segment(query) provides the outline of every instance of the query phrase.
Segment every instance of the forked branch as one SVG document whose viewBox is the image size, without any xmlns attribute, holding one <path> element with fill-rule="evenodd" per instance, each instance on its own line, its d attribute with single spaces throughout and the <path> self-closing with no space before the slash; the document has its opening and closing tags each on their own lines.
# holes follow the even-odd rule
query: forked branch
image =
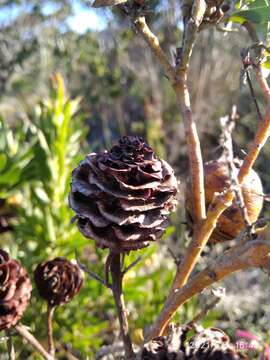
<svg viewBox="0 0 270 360">
<path fill-rule="evenodd" d="M 199 292 L 204 288 L 226 276 L 232 272 L 247 267 L 245 263 L 236 262 L 234 266 L 228 263 L 226 269 L 218 268 L 212 271 L 207 270 L 191 280 L 187 283 L 188 279 L 198 260 L 202 251 L 216 226 L 219 217 L 232 203 L 234 196 L 232 189 L 228 190 L 226 194 L 219 194 L 214 200 L 207 213 L 207 217 L 205 220 L 205 201 L 204 186 L 203 163 L 201 152 L 200 143 L 195 123 L 192 116 L 189 92 L 187 82 L 187 73 L 193 46 L 195 41 L 199 26 L 203 18 L 205 10 L 205 0 L 194 0 L 191 15 L 185 23 L 184 36 L 183 35 L 182 47 L 178 52 L 176 66 L 172 68 L 159 44 L 157 37 L 153 34 L 147 25 L 144 18 L 140 18 L 134 21 L 137 28 L 163 68 L 165 73 L 171 82 L 183 117 L 187 142 L 190 169 L 191 183 L 191 188 L 195 221 L 195 228 L 193 238 L 180 265 L 179 264 L 172 288 L 159 317 L 154 324 L 148 336 L 149 339 L 162 334 L 178 307 L 195 294 Z M 252 168 L 255 161 L 261 149 L 265 143 L 270 133 L 270 110 L 269 110 L 260 125 L 254 141 L 249 152 L 244 161 L 239 173 L 238 181 L 241 186 L 246 176 Z M 259 76 L 262 73 L 258 71 L 257 76 L 259 83 L 269 102 L 267 82 Z"/>
<path fill-rule="evenodd" d="M 173 315 L 179 306 L 183 305 L 184 303 L 195 295 L 199 293 L 204 289 L 231 274 L 234 272 L 252 267 L 267 267 L 270 262 L 270 242 L 260 241 L 250 241 L 240 246 L 235 246 L 220 256 L 215 260 L 205 269 L 189 280 L 189 281 L 185 286 L 180 289 L 176 289 L 171 294 L 160 315 L 157 320 L 155 326 L 148 335 L 148 339 L 154 338 L 161 333 L 160 329 L 164 329 L 164 326 Z"/>
<path fill-rule="evenodd" d="M 189 93 L 187 85 L 187 73 L 189 61 L 191 55 L 195 37 L 199 26 L 202 20 L 206 5 L 204 0 L 195 0 L 194 3 L 191 17 L 186 24 L 187 30 L 183 39 L 183 46 L 179 52 L 175 67 L 171 65 L 160 45 L 158 39 L 149 28 L 144 17 L 139 17 L 135 19 L 134 24 L 141 35 L 150 48 L 163 69 L 166 75 L 169 79 L 176 94 L 177 100 L 183 117 L 187 142 L 189 160 L 191 176 L 191 182 L 193 198 L 194 215 L 197 222 L 201 222 L 205 217 L 205 202 L 203 176 L 203 164 L 199 139 L 196 126 L 192 116 Z"/>
</svg>

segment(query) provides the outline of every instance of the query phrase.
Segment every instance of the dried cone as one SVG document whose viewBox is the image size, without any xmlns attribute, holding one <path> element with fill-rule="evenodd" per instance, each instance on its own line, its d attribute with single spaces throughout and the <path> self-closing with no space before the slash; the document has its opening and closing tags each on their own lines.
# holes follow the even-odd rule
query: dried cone
<svg viewBox="0 0 270 360">
<path fill-rule="evenodd" d="M 81 271 L 77 265 L 67 260 L 67 259 L 58 257 L 50 261 L 45 262 L 38 265 L 34 272 L 34 277 L 37 288 L 41 297 L 45 299 L 49 304 L 52 307 L 67 303 L 78 293 L 83 283 L 83 279 Z"/>
<path fill-rule="evenodd" d="M 235 201 L 229 208 L 225 210 L 219 218 L 216 228 L 208 241 L 212 243 L 225 241 L 234 239 L 244 228 L 245 225 L 240 208 Z M 231 183 L 226 162 L 219 160 L 209 162 L 204 165 L 204 176 L 205 194 L 206 208 L 211 204 L 215 192 L 219 193 L 229 188 Z M 263 190 L 260 178 L 254 170 L 252 169 L 242 185 L 242 192 L 249 219 L 251 223 L 255 222 L 258 218 L 263 205 Z M 193 217 L 191 193 L 189 184 L 187 184 L 186 193 L 186 209 L 188 225 L 192 228 L 193 226 Z M 235 165 L 238 172 L 241 164 L 239 160 L 235 160 Z"/>
<path fill-rule="evenodd" d="M 8 329 L 13 326 L 15 326 L 22 316 L 28 305 L 31 296 L 32 286 L 28 275 L 26 271 L 19 262 L 10 258 L 7 252 L 0 249 L 0 331 Z"/>
<path fill-rule="evenodd" d="M 175 210 L 176 204 L 177 181 L 172 168 L 165 161 L 158 158 L 153 151 L 141 138 L 134 136 L 120 138 L 118 143 L 109 151 L 105 151 L 99 154 L 93 153 L 89 154 L 72 173 L 72 181 L 69 199 L 70 206 L 76 213 L 78 228 L 85 237 L 94 239 L 98 247 L 111 249 L 115 252 L 127 252 L 147 246 L 150 242 L 160 238 L 168 224 L 168 216 L 171 211 Z"/>
</svg>

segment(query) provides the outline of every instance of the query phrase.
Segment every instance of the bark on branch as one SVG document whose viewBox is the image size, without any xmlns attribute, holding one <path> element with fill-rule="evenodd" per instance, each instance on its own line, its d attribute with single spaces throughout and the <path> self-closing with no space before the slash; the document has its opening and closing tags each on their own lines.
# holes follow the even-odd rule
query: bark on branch
<svg viewBox="0 0 270 360">
<path fill-rule="evenodd" d="M 178 307 L 182 305 L 192 297 L 200 292 L 207 287 L 231 274 L 236 271 L 246 269 L 252 267 L 263 267 L 268 265 L 270 261 L 269 257 L 270 251 L 270 242 L 261 241 L 250 241 L 240 246 L 235 246 L 220 256 L 210 264 L 207 268 L 191 278 L 185 286 L 180 289 L 176 289 L 172 291 L 155 325 L 151 330 L 147 338 L 149 339 L 159 336 L 161 327 L 163 330 L 169 320 L 174 314 Z"/>
<path fill-rule="evenodd" d="M 151 31 L 145 21 L 145 18 L 141 17 L 135 20 L 135 26 L 153 52 L 171 83 L 176 95 L 178 104 L 183 117 L 187 142 L 191 181 L 191 188 L 193 200 L 193 205 L 195 221 L 195 228 L 193 238 L 188 248 L 185 256 L 178 267 L 171 291 L 160 314 L 148 336 L 149 339 L 162 334 L 170 320 L 179 306 L 180 306 L 192 296 L 200 291 L 205 287 L 222 278 L 232 272 L 245 267 L 247 265 L 237 262 L 230 267 L 230 262 L 228 262 L 226 269 L 219 268 L 213 272 L 207 270 L 187 283 L 188 279 L 198 260 L 203 249 L 215 228 L 219 217 L 226 208 L 230 206 L 234 196 L 233 192 L 231 189 L 225 194 L 221 194 L 214 199 L 213 203 L 208 210 L 206 220 L 204 186 L 203 163 L 201 152 L 200 143 L 195 123 L 192 116 L 189 92 L 187 83 L 189 63 L 193 47 L 199 27 L 204 15 L 206 5 L 204 0 L 194 0 L 191 15 L 185 23 L 184 33 L 182 45 L 178 52 L 178 56 L 175 67 L 172 67 L 166 56 L 160 46 L 158 39 Z M 270 134 L 270 111 L 269 109 L 260 125 L 250 150 L 244 161 L 239 173 L 238 179 L 240 186 L 243 181 L 251 169 L 260 151 Z M 270 92 L 267 83 L 259 76 L 262 72 L 257 72 L 258 81 L 270 104 Z M 195 279 L 202 281 L 197 283 Z M 216 275 L 211 277 L 209 274 Z"/>
</svg>

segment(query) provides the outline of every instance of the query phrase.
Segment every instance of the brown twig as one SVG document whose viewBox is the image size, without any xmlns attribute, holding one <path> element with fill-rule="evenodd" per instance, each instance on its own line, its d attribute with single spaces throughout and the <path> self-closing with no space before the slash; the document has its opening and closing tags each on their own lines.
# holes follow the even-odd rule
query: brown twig
<svg viewBox="0 0 270 360">
<path fill-rule="evenodd" d="M 192 241 L 190 243 L 187 249 L 185 257 L 178 267 L 172 287 L 159 316 L 153 325 L 148 335 L 150 339 L 164 333 L 167 325 L 174 314 L 178 307 L 175 307 L 175 301 L 174 297 L 176 292 L 180 291 L 181 289 L 186 283 L 202 251 L 216 226 L 219 217 L 225 209 L 231 205 L 233 198 L 233 191 L 229 191 L 224 194 L 217 194 L 214 198 L 212 203 L 209 207 L 207 213 L 207 218 L 199 227 L 195 229 Z M 179 306 L 183 304 L 180 302 Z"/>
<path fill-rule="evenodd" d="M 33 335 L 28 331 L 26 327 L 20 324 L 16 324 L 15 328 L 19 335 L 27 341 L 45 360 L 54 360 L 54 358 L 47 352 Z"/>
<path fill-rule="evenodd" d="M 195 222 L 198 225 L 205 217 L 205 202 L 204 185 L 203 164 L 200 143 L 195 122 L 194 121 L 192 115 L 189 92 L 187 82 L 188 71 L 189 63 L 198 30 L 203 18 L 206 8 L 206 4 L 204 0 L 194 0 L 191 15 L 185 24 L 184 33 L 181 50 L 178 52 L 178 56 L 176 60 L 175 79 L 173 86 L 181 112 L 183 117 L 188 150 L 191 184 L 192 200 Z"/>
<path fill-rule="evenodd" d="M 202 19 L 205 8 L 205 4 L 204 0 L 195 0 L 194 3 L 191 17 L 186 24 L 187 30 L 183 39 L 183 47 L 179 54 L 174 72 L 170 66 L 169 68 L 164 60 L 165 56 L 155 36 L 151 31 L 145 21 L 135 21 L 136 27 L 156 56 L 170 80 L 176 94 L 177 100 L 183 116 L 187 141 L 191 178 L 194 214 L 197 225 L 200 227 L 202 221 L 205 217 L 205 200 L 204 189 L 203 164 L 199 139 L 195 123 L 192 116 L 189 93 L 187 85 L 187 73 L 189 61 L 192 52 L 193 44 L 200 23 Z M 187 253 L 187 257 L 183 260 L 179 269 L 184 269 L 177 272 L 177 276 L 174 284 L 180 286 L 185 282 L 193 268 L 203 248 L 196 237 L 190 247 L 192 248 L 191 255 Z"/>
<path fill-rule="evenodd" d="M 171 64 L 167 58 L 167 57 L 161 47 L 158 39 L 156 35 L 154 35 L 150 29 L 147 24 L 144 16 L 140 16 L 136 18 L 135 17 L 134 23 L 136 28 L 147 44 L 152 51 L 154 55 L 157 59 L 161 65 L 164 71 L 166 76 L 170 79 L 171 82 L 174 82 L 175 77 L 175 73 L 174 68 Z"/>
<path fill-rule="evenodd" d="M 250 37 L 254 44 L 253 47 L 257 48 L 257 53 L 258 57 L 261 53 L 261 49 L 262 50 L 267 48 L 262 44 L 261 44 L 258 36 L 256 32 L 255 28 L 253 24 L 247 21 L 245 21 L 242 25 L 247 31 Z M 261 89 L 264 94 L 268 104 L 269 107 L 270 105 L 270 89 L 266 80 L 262 73 L 261 65 L 259 63 L 256 70 L 256 67 L 255 67 L 257 80 Z"/>
<path fill-rule="evenodd" d="M 262 116 L 261 112 L 257 99 L 254 88 L 253 87 L 249 71 L 248 69 L 245 70 L 246 74 L 247 80 L 249 87 L 252 99 L 253 99 L 256 109 L 259 120 L 262 120 Z"/>
<path fill-rule="evenodd" d="M 270 89 L 267 82 L 265 77 L 263 75 L 261 66 L 260 65 L 256 72 L 256 77 L 261 89 L 264 94 L 267 101 L 268 107 L 270 107 Z"/>
<path fill-rule="evenodd" d="M 12 336 L 9 330 L 6 330 L 7 340 L 8 359 L 11 360 L 15 360 L 16 356 L 15 358 L 15 350 L 14 348 Z"/>
<path fill-rule="evenodd" d="M 179 306 L 183 305 L 188 300 L 209 286 L 213 284 L 236 271 L 253 267 L 262 267 L 269 263 L 270 242 L 260 241 L 251 241 L 239 246 L 235 246 L 217 258 L 205 269 L 189 280 L 189 281 L 185 286 L 180 289 L 175 289 L 171 295 L 163 310 L 160 314 L 154 328 L 153 327 L 147 337 L 148 340 L 157 336 L 161 333 L 160 329 L 164 329 L 171 318 Z"/>
<path fill-rule="evenodd" d="M 47 307 L 47 336 L 48 346 L 48 350 L 50 354 L 54 359 L 55 356 L 55 349 L 53 337 L 53 316 L 55 308 L 54 306 L 51 306 L 48 302 Z"/>
<path fill-rule="evenodd" d="M 252 168 L 262 148 L 268 139 L 268 138 L 270 134 L 270 109 L 269 109 L 261 122 L 260 121 L 259 127 L 255 136 L 255 138 L 250 147 L 250 149 L 244 160 L 239 172 L 238 179 L 239 183 L 243 183 L 243 182 L 245 178 L 249 173 Z"/>
<path fill-rule="evenodd" d="M 188 150 L 190 166 L 194 213 L 195 219 L 199 222 L 205 218 L 204 184 L 203 181 L 203 163 L 202 159 L 199 139 L 196 127 L 192 117 L 188 87 L 187 86 L 187 71 L 190 57 L 192 52 L 193 42 L 204 13 L 206 5 L 204 0 L 195 0 L 194 2 L 191 19 L 187 21 L 187 28 L 186 35 L 183 39 L 183 46 L 177 59 L 177 63 L 175 69 L 170 63 L 160 46 L 158 38 L 151 31 L 146 22 L 144 17 L 137 17 L 134 22 L 137 29 L 148 45 L 163 68 L 164 72 L 171 82 L 176 95 L 177 99 L 184 121 Z"/>
<path fill-rule="evenodd" d="M 252 168 L 257 158 L 260 151 L 266 142 L 270 134 L 270 89 L 265 78 L 263 77 L 262 72 L 261 64 L 259 63 L 252 67 L 255 71 L 258 83 L 267 100 L 268 106 L 267 112 L 261 121 L 254 140 L 246 157 L 240 169 L 238 179 L 241 184 Z M 246 29 L 251 39 L 254 43 L 256 44 L 252 46 L 259 49 L 259 55 L 261 47 L 259 43 L 259 39 L 255 30 L 254 26 L 248 22 L 244 22 L 243 25 Z"/>
<path fill-rule="evenodd" d="M 221 298 L 216 298 L 216 299 L 211 302 L 211 303 L 206 305 L 192 320 L 187 323 L 187 326 L 190 326 L 198 322 L 204 318 L 208 313 L 211 310 L 219 303 L 220 299 Z"/>
<path fill-rule="evenodd" d="M 231 205 L 234 195 L 232 190 L 230 189 L 226 194 L 217 196 L 208 210 L 206 219 L 199 227 L 195 228 L 193 238 L 188 248 L 185 256 L 178 268 L 171 291 L 165 303 L 160 315 L 154 324 L 149 334 L 149 338 L 152 338 L 161 334 L 162 334 L 171 318 L 174 314 L 178 307 L 182 305 L 180 300 L 177 307 L 176 304 L 178 298 L 174 296 L 176 291 L 180 291 L 182 287 L 187 281 L 203 249 L 216 226 L 219 216 Z M 270 111 L 268 112 L 260 125 L 250 151 L 246 157 L 240 169 L 238 177 L 238 181 L 240 186 L 246 176 L 252 168 L 255 161 L 262 147 L 270 134 Z"/>
<path fill-rule="evenodd" d="M 89 275 L 89 277 L 90 277 L 98 282 L 104 286 L 109 288 L 111 287 L 109 283 L 105 280 L 104 280 L 96 274 L 89 269 L 88 270 L 87 266 L 82 263 L 79 259 L 77 252 L 75 252 L 75 256 L 77 264 L 82 271 Z"/>
<path fill-rule="evenodd" d="M 166 326 L 176 310 L 182 303 L 180 297 L 175 297 L 175 293 L 179 292 L 185 296 L 185 292 L 188 288 L 185 285 L 194 267 L 198 260 L 203 249 L 216 226 L 218 218 L 227 207 L 229 207 L 233 199 L 234 194 L 231 189 L 225 194 L 218 195 L 214 200 L 207 213 L 207 217 L 205 220 L 205 203 L 203 169 L 203 163 L 201 153 L 200 144 L 195 123 L 192 116 L 189 93 L 187 83 L 187 73 L 189 62 L 197 32 L 205 10 L 205 4 L 204 0 L 194 0 L 193 4 L 191 17 L 185 22 L 185 26 L 182 47 L 178 53 L 177 63 L 173 74 L 172 69 L 168 62 L 164 53 L 161 48 L 157 39 L 146 24 L 145 19 L 138 21 L 135 20 L 135 24 L 138 30 L 152 50 L 171 82 L 176 94 L 177 100 L 183 116 L 188 147 L 188 152 L 190 168 L 193 200 L 193 208 L 195 216 L 195 228 L 193 238 L 189 245 L 185 256 L 181 263 L 178 267 L 172 288 L 159 317 L 158 318 L 150 331 L 149 338 L 162 334 Z M 238 180 L 240 185 L 252 167 L 259 152 L 267 139 L 270 126 L 270 114 L 264 118 L 261 124 L 252 147 L 243 164 L 240 170 Z"/>
<path fill-rule="evenodd" d="M 110 271 L 112 279 L 112 290 L 114 298 L 118 316 L 120 325 L 120 331 L 122 339 L 124 344 L 125 352 L 125 359 L 130 360 L 134 359 L 135 355 L 134 354 L 131 340 L 129 334 L 127 314 L 127 311 L 125 307 L 123 292 L 122 286 L 123 278 L 123 273 L 121 267 L 121 255 L 117 253 L 113 253 L 111 252 L 109 256 L 111 256 L 110 265 Z"/>
</svg>

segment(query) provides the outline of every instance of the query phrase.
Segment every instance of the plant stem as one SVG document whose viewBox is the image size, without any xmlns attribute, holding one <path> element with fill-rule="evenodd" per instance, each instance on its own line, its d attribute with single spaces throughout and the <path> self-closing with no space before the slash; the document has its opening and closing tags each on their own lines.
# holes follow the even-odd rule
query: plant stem
<svg viewBox="0 0 270 360">
<path fill-rule="evenodd" d="M 137 29 L 140 33 L 141 35 L 152 51 L 154 55 L 158 60 L 162 67 L 166 75 L 172 83 L 175 79 L 175 73 L 174 68 L 170 63 L 166 55 L 163 51 L 161 47 L 158 38 L 154 35 L 150 29 L 147 24 L 144 16 L 139 16 L 139 17 L 135 19 L 134 23 Z"/>
<path fill-rule="evenodd" d="M 177 302 L 177 297 L 175 297 L 175 293 L 182 290 L 181 288 L 185 285 L 194 267 L 197 262 L 202 251 L 216 226 L 219 217 L 230 205 L 234 196 L 233 191 L 229 190 L 224 196 L 221 195 L 216 198 L 208 210 L 206 220 L 195 229 L 193 238 L 189 245 L 184 258 L 178 268 L 175 277 L 173 285 L 167 298 L 160 315 L 155 322 L 149 335 L 150 339 L 163 333 L 167 325 L 177 309 L 183 303 L 179 302 L 178 307 L 174 306 Z M 250 150 L 243 163 L 240 169 L 238 177 L 239 184 L 243 183 L 244 179 L 252 168 L 255 161 L 263 145 L 264 145 L 270 134 L 270 111 L 268 111 L 261 123 L 255 137 Z M 183 289 L 184 292 L 185 287 Z"/>
<path fill-rule="evenodd" d="M 112 290 L 119 319 L 121 336 L 124 344 L 125 352 L 125 359 L 130 360 L 134 359 L 135 355 L 134 354 L 131 340 L 129 334 L 128 325 L 127 312 L 125 308 L 123 292 L 122 288 L 123 274 L 121 267 L 121 255 L 116 253 L 111 253 L 110 269 L 112 280 Z"/>
<path fill-rule="evenodd" d="M 191 18 L 187 21 L 185 35 L 183 39 L 183 45 L 175 67 L 171 65 L 163 51 L 156 36 L 152 32 L 146 22 L 144 17 L 138 17 L 134 22 L 137 29 L 163 68 L 166 75 L 170 81 L 175 92 L 180 109 L 183 117 L 186 135 L 191 176 L 192 196 L 192 200 L 194 211 L 194 216 L 197 223 L 200 223 L 205 217 L 205 200 L 204 187 L 203 164 L 200 143 L 195 122 L 193 120 L 190 102 L 189 92 L 187 84 L 187 73 L 191 54 L 197 32 L 205 11 L 206 5 L 204 0 L 195 0 L 193 5 Z"/>
<path fill-rule="evenodd" d="M 34 336 L 28 331 L 26 327 L 20 324 L 16 324 L 15 328 L 21 337 L 23 337 L 28 343 L 32 345 L 33 348 L 46 360 L 54 360 L 54 358 L 48 353 Z"/>
<path fill-rule="evenodd" d="M 206 215 L 205 206 L 204 178 L 203 163 L 199 137 L 198 138 L 197 128 L 192 115 L 189 91 L 187 82 L 189 63 L 199 27 L 203 19 L 206 8 L 206 4 L 204 0 L 193 0 L 192 13 L 188 20 L 184 23 L 184 31 L 181 50 L 176 60 L 176 65 L 175 70 L 176 76 L 176 80 L 173 86 L 181 112 L 183 117 L 185 129 L 188 152 L 191 183 L 192 200 L 194 216 L 196 224 L 200 224 Z"/>
<path fill-rule="evenodd" d="M 248 175 L 254 164 L 262 148 L 268 139 L 270 134 L 270 108 L 268 111 L 261 122 L 260 122 L 258 130 L 255 136 L 255 138 L 251 145 L 250 149 L 244 160 L 242 165 L 239 171 L 238 179 L 239 183 L 242 183 L 247 175 Z"/>
<path fill-rule="evenodd" d="M 55 350 L 53 336 L 53 326 L 52 324 L 53 320 L 53 316 L 55 308 L 54 306 L 51 306 L 48 302 L 47 307 L 47 332 L 48 346 L 48 350 L 50 354 L 54 359 L 55 355 Z"/>
<path fill-rule="evenodd" d="M 172 67 L 162 49 L 157 38 L 152 32 L 146 23 L 145 18 L 141 17 L 135 20 L 135 26 L 150 48 L 170 81 L 175 92 L 177 99 L 184 121 L 187 143 L 191 178 L 191 185 L 192 199 L 195 221 L 195 226 L 193 238 L 180 265 L 178 266 L 173 285 L 159 317 L 154 324 L 149 334 L 149 339 L 162 334 L 170 320 L 179 306 L 183 304 L 182 299 L 175 294 L 182 294 L 183 298 L 189 295 L 184 293 L 188 289 L 185 285 L 200 256 L 202 251 L 216 226 L 219 217 L 225 209 L 229 207 L 233 199 L 234 195 L 232 190 L 228 190 L 226 194 L 222 194 L 214 199 L 212 204 L 207 213 L 207 217 L 205 220 L 205 202 L 204 185 L 203 162 L 201 152 L 200 143 L 195 123 L 192 116 L 189 92 L 187 82 L 187 76 L 189 64 L 193 46 L 197 35 L 198 29 L 205 13 L 206 5 L 204 0 L 194 0 L 192 7 L 192 15 L 185 21 L 184 28 L 184 34 L 180 51 L 176 60 L 176 66 Z M 243 183 L 245 177 L 251 169 L 261 149 L 270 134 L 270 109 L 265 116 L 260 125 L 250 150 L 244 161 L 242 166 L 239 172 L 238 179 L 239 184 Z M 257 75 L 258 81 L 266 97 L 269 105 L 270 103 L 270 93 L 269 88 L 261 73 L 260 67 Z"/>
<path fill-rule="evenodd" d="M 8 356 L 9 360 L 15 360 L 15 349 L 14 349 L 12 337 L 9 330 L 6 330 L 7 340 L 7 344 Z"/>
</svg>

